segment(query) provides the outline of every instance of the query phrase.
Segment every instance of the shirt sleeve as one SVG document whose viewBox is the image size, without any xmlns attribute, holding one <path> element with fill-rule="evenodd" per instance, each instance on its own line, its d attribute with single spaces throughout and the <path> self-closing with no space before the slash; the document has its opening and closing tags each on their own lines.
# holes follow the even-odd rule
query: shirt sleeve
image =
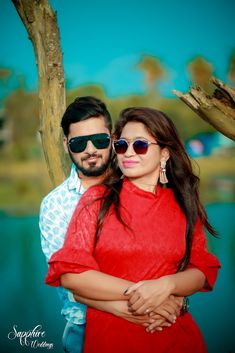
<svg viewBox="0 0 235 353">
<path fill-rule="evenodd" d="M 60 276 L 65 273 L 80 273 L 89 270 L 99 270 L 99 267 L 93 255 L 96 241 L 96 234 L 98 215 L 100 204 L 101 190 L 105 190 L 104 189 L 92 187 L 83 195 L 78 204 L 70 222 L 63 247 L 58 252 L 54 253 L 49 261 L 49 269 L 46 278 L 46 283 L 52 286 L 57 286 L 61 285 L 60 280 Z"/>
<path fill-rule="evenodd" d="M 68 228 L 68 221 L 66 217 L 62 207 L 58 203 L 56 203 L 54 198 L 50 194 L 45 198 L 44 198 L 41 204 L 39 218 L 39 223 L 41 243 L 42 250 L 47 260 L 48 261 L 54 252 L 55 252 L 63 246 L 67 228 Z"/>
<path fill-rule="evenodd" d="M 208 291 L 212 290 L 216 280 L 220 266 L 219 262 L 215 255 L 211 254 L 207 249 L 206 242 L 206 237 L 201 221 L 198 220 L 195 226 L 193 236 L 193 240 L 190 260 L 188 268 L 192 268 L 193 267 L 197 268 L 205 274 L 206 280 L 205 286 L 202 289 L 202 291 Z"/>
</svg>

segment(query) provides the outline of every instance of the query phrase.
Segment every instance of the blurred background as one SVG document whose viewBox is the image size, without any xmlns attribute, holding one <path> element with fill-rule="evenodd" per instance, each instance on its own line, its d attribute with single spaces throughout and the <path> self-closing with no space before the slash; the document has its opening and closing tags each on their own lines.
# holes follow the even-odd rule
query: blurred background
<svg viewBox="0 0 235 353">
<path fill-rule="evenodd" d="M 123 108 L 130 106 L 151 106 L 164 111 L 172 118 L 178 129 L 188 152 L 194 161 L 195 172 L 201 177 L 201 196 L 208 213 L 209 219 L 221 236 L 217 239 L 208 236 L 208 246 L 220 259 L 222 266 L 214 292 L 196 294 L 190 300 L 190 309 L 203 333 L 210 353 L 235 353 L 234 325 L 235 257 L 235 142 L 222 135 L 196 115 L 172 93 L 173 88 L 186 92 L 192 84 L 198 84 L 211 93 L 209 78 L 213 75 L 234 87 L 235 83 L 235 40 L 234 36 L 235 2 L 230 0 L 164 1 L 145 0 L 139 3 L 133 0 L 120 0 L 114 3 L 109 1 L 51 0 L 51 5 L 57 13 L 60 30 L 66 81 L 67 105 L 77 96 L 94 95 L 105 101 L 115 121 Z M 0 20 L 2 33 L 0 55 L 0 235 L 2 296 L 1 303 L 0 347 L 2 353 L 29 351 L 35 349 L 20 344 L 19 339 L 9 340 L 8 335 L 16 324 L 18 331 L 28 331 L 40 324 L 46 333 L 46 342 L 54 344 L 51 348 L 57 353 L 62 353 L 60 340 L 63 332 L 64 321 L 60 314 L 60 303 L 55 289 L 43 285 L 47 266 L 41 251 L 38 224 L 38 215 L 41 199 L 52 189 L 44 158 L 38 130 L 39 126 L 36 65 L 32 45 L 11 1 L 1 0 Z M 47 348 L 37 347 L 43 352 Z"/>
</svg>

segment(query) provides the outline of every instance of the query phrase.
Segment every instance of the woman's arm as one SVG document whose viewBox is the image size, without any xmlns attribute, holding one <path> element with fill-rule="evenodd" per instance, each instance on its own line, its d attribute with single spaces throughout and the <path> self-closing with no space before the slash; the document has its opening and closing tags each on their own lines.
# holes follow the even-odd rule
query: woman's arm
<svg viewBox="0 0 235 353">
<path fill-rule="evenodd" d="M 171 286 L 171 293 L 178 296 L 187 296 L 191 295 L 200 290 L 205 286 L 206 281 L 206 277 L 204 273 L 200 270 L 196 268 L 190 268 L 180 272 L 176 273 L 176 274 L 165 276 L 165 280 L 169 281 L 169 285 Z"/>
<path fill-rule="evenodd" d="M 184 271 L 174 274 L 161 277 L 159 279 L 153 280 L 142 281 L 135 284 L 128 288 L 125 293 L 128 297 L 130 308 L 131 311 L 137 314 L 141 314 L 146 313 L 153 311 L 161 304 L 162 304 L 169 295 L 186 296 L 190 295 L 202 289 L 205 283 L 206 278 L 203 272 L 195 268 L 189 268 Z"/>
<path fill-rule="evenodd" d="M 62 248 L 53 254 L 49 262 L 49 268 L 46 279 L 46 283 L 53 286 L 57 286 L 61 285 L 73 292 L 78 292 L 80 295 L 90 299 L 101 300 L 127 300 L 123 294 L 124 290 L 133 283 L 124 279 L 119 278 L 100 272 L 99 264 L 94 256 L 94 250 L 97 242 L 96 235 L 98 213 L 100 206 L 100 199 L 105 189 L 97 186 L 89 189 L 82 197 L 76 208 L 69 225 L 64 244 Z"/>
<path fill-rule="evenodd" d="M 100 300 L 127 300 L 127 297 L 123 294 L 127 287 L 133 284 L 133 282 L 106 274 L 95 270 L 89 270 L 78 274 L 76 273 L 66 273 L 61 276 L 60 280 L 62 286 L 72 291 L 77 293 L 81 296 L 89 299 Z"/>
<path fill-rule="evenodd" d="M 204 291 L 212 290 L 214 284 L 217 276 L 220 265 L 219 261 L 214 255 L 209 253 L 206 246 L 206 238 L 201 221 L 198 220 L 195 226 L 190 259 L 188 267 L 186 270 L 171 275 L 167 275 L 155 280 L 141 282 L 132 286 L 125 292 L 128 296 L 130 308 L 133 312 L 138 313 L 148 312 L 155 308 L 157 303 L 159 304 L 163 302 L 165 298 L 171 294 L 186 296 L 201 290 Z"/>
</svg>

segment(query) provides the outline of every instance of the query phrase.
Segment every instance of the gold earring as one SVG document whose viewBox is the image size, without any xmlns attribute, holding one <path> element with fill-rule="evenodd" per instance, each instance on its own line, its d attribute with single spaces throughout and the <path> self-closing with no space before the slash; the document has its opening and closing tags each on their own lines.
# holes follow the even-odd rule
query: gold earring
<svg viewBox="0 0 235 353">
<path fill-rule="evenodd" d="M 165 160 L 161 160 L 160 165 L 160 183 L 164 184 L 168 183 L 168 180 L 166 174 L 166 162 Z"/>
</svg>

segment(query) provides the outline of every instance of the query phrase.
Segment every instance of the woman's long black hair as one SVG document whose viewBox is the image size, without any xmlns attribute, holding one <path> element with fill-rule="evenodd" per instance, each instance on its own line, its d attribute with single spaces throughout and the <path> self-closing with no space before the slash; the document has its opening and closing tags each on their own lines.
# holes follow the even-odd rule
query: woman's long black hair
<svg viewBox="0 0 235 353">
<path fill-rule="evenodd" d="M 170 157 L 167 162 L 166 171 L 168 182 L 167 187 L 172 188 L 176 199 L 186 218 L 186 248 L 184 256 L 181 261 L 178 270 L 184 270 L 187 266 L 189 262 L 191 252 L 193 232 L 198 217 L 204 226 L 212 235 L 216 235 L 215 231 L 209 223 L 207 217 L 205 210 L 200 201 L 198 192 L 199 178 L 193 172 L 191 162 L 186 152 L 183 144 L 173 123 L 166 114 L 155 109 L 143 107 L 134 107 L 128 108 L 122 111 L 116 124 L 114 134 L 115 138 L 119 138 L 125 125 L 129 122 L 138 122 L 143 123 L 148 131 L 156 140 L 161 148 L 166 147 L 169 151 Z M 120 222 L 125 224 L 120 215 L 120 204 L 119 197 L 122 187 L 122 183 L 121 172 L 116 164 L 115 155 L 113 161 L 113 172 L 105 179 L 106 190 L 101 205 L 98 220 L 97 237 L 99 233 L 104 219 L 113 204 L 117 218 Z"/>
</svg>

